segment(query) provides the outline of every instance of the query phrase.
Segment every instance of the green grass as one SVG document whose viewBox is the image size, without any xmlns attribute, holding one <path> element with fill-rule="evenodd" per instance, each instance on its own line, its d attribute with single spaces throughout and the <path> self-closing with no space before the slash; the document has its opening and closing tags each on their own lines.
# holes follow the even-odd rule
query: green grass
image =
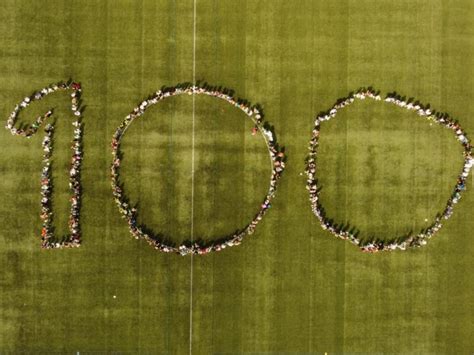
<svg viewBox="0 0 474 355">
<path fill-rule="evenodd" d="M 282 353 L 337 352 L 470 353 L 473 349 L 472 213 L 474 204 L 471 179 L 466 193 L 444 228 L 425 248 L 370 256 L 322 231 L 310 209 L 302 173 L 314 116 L 357 87 L 371 85 L 385 92 L 395 90 L 457 117 L 470 136 L 474 136 L 474 107 L 471 102 L 474 40 L 471 26 L 474 10 L 470 1 L 309 1 L 298 3 L 278 1 L 196 1 L 196 78 L 234 89 L 237 95 L 261 104 L 289 158 L 272 208 L 256 231 L 241 246 L 212 255 L 193 258 L 192 314 L 190 310 L 191 259 L 157 253 L 141 241 L 132 240 L 113 202 L 109 180 L 111 135 L 127 113 L 144 98 L 162 86 L 193 80 L 193 1 L 40 2 L 11 0 L 0 3 L 0 111 L 4 118 L 25 95 L 48 84 L 71 77 L 82 82 L 85 108 L 85 158 L 83 168 L 83 246 L 78 250 L 44 251 L 39 249 L 39 211 L 40 135 L 26 141 L 0 129 L 0 268 L 0 352 L 67 352 L 189 353 L 191 322 L 192 353 Z M 388 106 L 365 102 L 352 106 L 321 128 L 321 162 L 326 173 L 321 175 L 324 203 L 333 216 L 370 233 L 392 233 L 423 227 L 424 215 L 436 213 L 444 203 L 462 163 L 458 144 L 449 133 Z M 237 110 L 211 98 L 197 97 L 195 116 L 195 159 L 194 234 L 210 239 L 238 228 L 255 212 L 266 190 L 270 171 L 262 138 L 250 136 L 250 121 Z M 190 234 L 192 98 L 180 97 L 161 102 L 131 126 L 124 139 L 123 179 L 128 197 L 140 204 L 141 221 L 179 242 Z M 57 106 L 57 132 L 55 140 L 55 225 L 58 232 L 66 232 L 67 169 L 71 133 L 66 99 L 57 93 L 23 112 L 22 121 L 26 122 L 44 107 Z M 368 189 L 364 181 L 373 176 L 373 188 Z M 395 128 L 391 118 L 404 122 Z M 386 153 L 394 164 L 385 162 Z"/>
</svg>

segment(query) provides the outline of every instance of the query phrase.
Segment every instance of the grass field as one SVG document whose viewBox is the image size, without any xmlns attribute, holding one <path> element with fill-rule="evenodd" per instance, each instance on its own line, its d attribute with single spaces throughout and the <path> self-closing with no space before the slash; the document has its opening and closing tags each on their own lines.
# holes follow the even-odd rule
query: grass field
<svg viewBox="0 0 474 355">
<path fill-rule="evenodd" d="M 314 116 L 351 91 L 369 85 L 386 92 L 395 90 L 458 118 L 469 135 L 474 136 L 474 106 L 472 102 L 474 53 L 474 4 L 470 1 L 303 1 L 298 3 L 270 0 L 248 1 L 25 1 L 7 0 L 0 2 L 0 113 L 4 119 L 23 97 L 51 83 L 70 78 L 82 82 L 85 113 L 82 220 L 83 246 L 73 250 L 41 250 L 39 237 L 41 134 L 29 140 L 11 136 L 5 128 L 0 131 L 0 353 L 71 353 L 75 352 L 166 353 L 471 353 L 474 349 L 473 209 L 472 179 L 452 218 L 425 248 L 370 256 L 324 232 L 311 212 L 303 172 Z M 241 246 L 203 257 L 182 257 L 155 252 L 145 242 L 133 240 L 113 201 L 108 173 L 111 160 L 110 140 L 117 126 L 135 105 L 162 86 L 192 81 L 193 77 L 236 90 L 236 95 L 261 104 L 289 158 L 272 207 L 258 228 Z M 193 150 L 192 97 L 171 98 L 149 109 L 128 131 L 123 142 L 124 159 L 121 174 L 129 198 L 140 205 L 140 219 L 155 231 L 165 233 L 178 243 L 193 233 L 210 240 L 242 226 L 255 214 L 269 184 L 270 169 L 263 139 L 250 135 L 251 123 L 241 112 L 209 97 L 195 97 Z M 463 163 L 459 144 L 448 131 L 411 117 L 408 112 L 373 102 L 356 103 L 322 127 L 320 152 L 322 200 L 331 217 L 358 227 L 362 232 L 387 236 L 420 228 L 443 208 Z M 71 131 L 67 97 L 56 94 L 24 110 L 21 121 L 28 122 L 45 108 L 54 106 L 57 123 L 54 164 L 54 222 L 57 232 L 66 233 L 68 208 L 67 174 Z M 191 175 L 193 154 L 195 173 Z"/>
</svg>

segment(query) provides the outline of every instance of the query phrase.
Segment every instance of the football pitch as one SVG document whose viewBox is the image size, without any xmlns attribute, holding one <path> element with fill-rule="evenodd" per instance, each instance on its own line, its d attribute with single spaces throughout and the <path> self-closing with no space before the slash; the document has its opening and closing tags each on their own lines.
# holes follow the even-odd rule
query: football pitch
<svg viewBox="0 0 474 355">
<path fill-rule="evenodd" d="M 393 91 L 427 104 L 456 118 L 470 137 L 474 136 L 473 72 L 474 64 L 474 3 L 468 0 L 402 1 L 157 0 L 59 1 L 5 0 L 0 3 L 0 112 L 5 121 L 18 102 L 47 85 L 72 79 L 81 83 L 84 126 L 81 211 L 82 247 L 62 250 L 41 250 L 40 187 L 43 130 L 28 140 L 0 129 L 0 353 L 142 353 L 199 354 L 218 353 L 297 354 L 316 353 L 472 353 L 474 349 L 474 257 L 473 178 L 470 174 L 465 193 L 441 231 L 422 248 L 369 254 L 323 230 L 312 212 L 304 173 L 315 116 L 358 88 L 371 86 L 385 94 Z M 195 81 L 232 89 L 237 96 L 259 105 L 285 153 L 287 163 L 269 210 L 253 234 L 245 237 L 242 245 L 204 255 L 183 256 L 158 252 L 142 240 L 133 239 L 115 204 L 111 190 L 112 136 L 127 114 L 157 89 Z M 255 216 L 267 192 L 271 173 L 267 148 L 259 134 L 252 135 L 253 123 L 241 111 L 213 97 L 181 95 L 159 102 L 131 125 L 122 141 L 123 160 L 119 175 L 129 200 L 138 207 L 138 221 L 176 245 L 193 238 L 210 242 L 244 227 Z M 324 211 L 337 222 L 357 228 L 362 238 L 376 236 L 384 240 L 426 228 L 446 204 L 463 164 L 462 150 L 452 133 L 407 111 L 366 100 L 344 109 L 331 121 L 322 123 L 317 174 Z M 54 107 L 53 205 L 55 234 L 68 234 L 70 145 L 72 135 L 70 102 L 64 94 L 53 94 L 23 110 L 18 124 L 31 123 L 36 116 Z"/>
</svg>

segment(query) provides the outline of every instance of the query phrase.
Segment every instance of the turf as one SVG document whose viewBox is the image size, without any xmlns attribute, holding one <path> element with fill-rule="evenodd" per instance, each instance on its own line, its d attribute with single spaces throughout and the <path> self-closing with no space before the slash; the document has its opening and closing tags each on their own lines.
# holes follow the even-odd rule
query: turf
<svg viewBox="0 0 474 355">
<path fill-rule="evenodd" d="M 370 256 L 322 231 L 311 212 L 302 173 L 314 115 L 358 87 L 371 85 L 385 92 L 395 90 L 455 116 L 471 136 L 474 131 L 474 107 L 471 102 L 474 40 L 472 31 L 473 5 L 468 1 L 309 1 L 296 3 L 279 1 L 196 1 L 196 78 L 234 89 L 237 95 L 261 104 L 287 154 L 287 166 L 272 207 L 255 234 L 238 247 L 204 257 L 184 257 L 157 253 L 143 242 L 132 239 L 113 202 L 108 175 L 111 136 L 125 115 L 139 102 L 160 87 L 193 80 L 193 1 L 45 1 L 9 1 L 0 3 L 0 111 L 5 118 L 23 96 L 50 83 L 71 77 L 83 83 L 85 135 L 85 157 L 82 174 L 84 188 L 82 213 L 83 246 L 78 250 L 42 251 L 39 247 L 39 175 L 41 163 L 40 135 L 26 141 L 0 129 L 0 222 L 0 352 L 63 353 L 81 352 L 178 353 L 270 353 L 351 352 L 372 353 L 468 353 L 473 351 L 473 305 L 472 182 L 447 225 L 425 248 Z M 365 102 L 349 108 L 322 127 L 321 156 L 324 205 L 334 218 L 358 227 L 362 232 L 389 235 L 420 227 L 444 204 L 462 162 L 458 144 L 448 132 L 411 117 L 406 112 Z M 239 227 L 256 211 L 267 187 L 270 169 L 262 139 L 250 135 L 251 124 L 242 113 L 210 98 L 196 97 L 195 121 L 194 234 L 208 240 Z M 191 230 L 192 98 L 180 97 L 161 102 L 133 124 L 124 139 L 123 177 L 128 197 L 139 204 L 141 222 L 179 242 L 187 238 Z M 58 233 L 66 232 L 68 143 L 71 135 L 66 97 L 56 94 L 22 112 L 23 123 L 46 107 L 57 106 L 54 171 L 55 226 Z"/>
</svg>

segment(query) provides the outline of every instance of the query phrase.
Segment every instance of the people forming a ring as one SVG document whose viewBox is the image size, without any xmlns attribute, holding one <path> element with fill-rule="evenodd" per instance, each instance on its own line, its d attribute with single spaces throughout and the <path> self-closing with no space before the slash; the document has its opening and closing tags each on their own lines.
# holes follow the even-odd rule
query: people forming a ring
<svg viewBox="0 0 474 355">
<path fill-rule="evenodd" d="M 443 221 L 451 217 L 454 206 L 460 200 L 462 192 L 466 189 L 466 183 L 470 170 L 474 164 L 474 160 L 472 152 L 472 145 L 458 122 L 445 113 L 435 111 L 417 101 L 407 100 L 395 93 L 389 94 L 383 99 L 377 91 L 363 88 L 345 98 L 338 100 L 330 110 L 316 117 L 309 146 L 310 153 L 306 161 L 307 187 L 313 213 L 318 219 L 322 228 L 335 236 L 348 241 L 357 246 L 364 252 L 376 252 L 381 251 L 404 250 L 411 247 L 421 247 L 443 227 Z M 320 201 L 320 187 L 317 180 L 318 163 L 317 158 L 321 124 L 335 117 L 339 111 L 356 101 L 368 99 L 395 105 L 415 113 L 419 116 L 451 130 L 463 147 L 464 166 L 458 177 L 451 195 L 443 211 L 437 215 L 427 228 L 416 234 L 412 234 L 385 241 L 374 239 L 367 241 L 360 239 L 356 233 L 339 226 L 333 222 L 325 215 L 323 207 Z"/>
<path fill-rule="evenodd" d="M 123 218 L 127 221 L 130 232 L 134 238 L 146 240 L 151 246 L 160 251 L 170 253 L 176 253 L 181 255 L 198 254 L 205 254 L 241 244 L 245 236 L 253 233 L 260 222 L 271 206 L 271 201 L 275 194 L 277 183 L 285 167 L 285 155 L 276 142 L 274 134 L 264 121 L 262 111 L 256 106 L 252 106 L 245 100 L 234 98 L 229 90 L 223 90 L 205 85 L 199 86 L 184 84 L 159 90 L 149 98 L 143 101 L 128 114 L 114 133 L 112 144 L 113 161 L 111 167 L 111 175 L 113 194 L 116 203 Z M 145 113 L 146 109 L 165 99 L 179 95 L 206 95 L 221 99 L 245 113 L 254 122 L 253 134 L 261 132 L 267 147 L 272 166 L 269 188 L 258 211 L 252 220 L 245 226 L 236 232 L 226 236 L 219 237 L 217 242 L 207 242 L 196 240 L 175 245 L 165 241 L 161 238 L 146 232 L 142 226 L 137 222 L 137 209 L 131 205 L 124 193 L 123 187 L 118 175 L 121 163 L 121 153 L 120 149 L 121 141 L 128 127 L 137 119 Z"/>
</svg>

